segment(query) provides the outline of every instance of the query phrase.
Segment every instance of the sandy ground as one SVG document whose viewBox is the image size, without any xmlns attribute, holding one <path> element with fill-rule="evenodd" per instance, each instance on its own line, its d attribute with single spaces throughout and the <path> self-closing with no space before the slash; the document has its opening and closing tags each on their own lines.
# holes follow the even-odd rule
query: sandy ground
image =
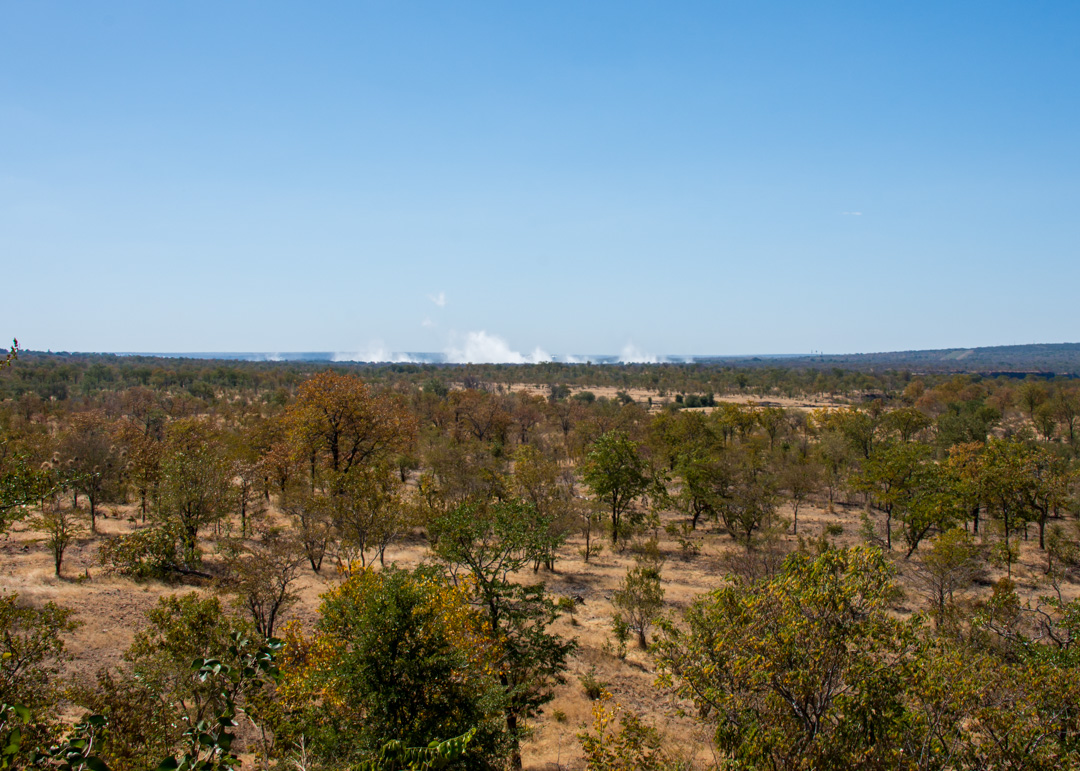
<svg viewBox="0 0 1080 771">
<path fill-rule="evenodd" d="M 765 397 L 751 394 L 726 394 L 714 396 L 716 401 L 742 405 L 779 406 L 788 409 L 814 410 L 821 409 L 833 409 L 850 405 L 848 401 L 831 399 L 826 395 L 792 398 L 775 395 Z M 647 406 L 652 398 L 651 412 L 662 412 L 665 402 L 674 402 L 676 396 L 670 392 L 664 397 L 656 390 L 633 388 L 624 389 L 604 386 L 606 387 L 570 387 L 571 395 L 590 390 L 597 398 L 615 399 L 618 392 L 623 391 L 639 404 Z M 547 398 L 549 392 L 547 388 L 528 384 L 512 384 L 508 390 L 512 392 L 522 391 Z M 710 412 L 715 408 L 690 408 L 694 411 Z"/>
</svg>

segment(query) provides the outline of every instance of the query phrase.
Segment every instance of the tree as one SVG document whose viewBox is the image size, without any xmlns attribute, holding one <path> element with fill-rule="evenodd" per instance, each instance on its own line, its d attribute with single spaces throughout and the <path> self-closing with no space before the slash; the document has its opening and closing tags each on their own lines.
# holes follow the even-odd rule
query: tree
<svg viewBox="0 0 1080 771">
<path fill-rule="evenodd" d="M 59 502 L 47 502 L 36 515 L 32 516 L 29 522 L 30 527 L 44 536 L 44 540 L 54 559 L 55 576 L 60 577 L 63 558 L 68 547 L 86 532 L 79 509 L 65 507 Z"/>
<path fill-rule="evenodd" d="M 13 523 L 22 519 L 27 513 L 29 505 L 36 501 L 41 501 L 58 488 L 57 477 L 49 470 L 32 468 L 28 458 L 19 452 L 0 457 L 0 535 L 4 535 Z"/>
<path fill-rule="evenodd" d="M 701 517 L 712 518 L 718 516 L 722 501 L 729 493 L 734 477 L 734 470 L 726 451 L 715 452 L 701 447 L 692 447 L 678 456 L 676 466 L 681 482 L 676 500 L 680 507 L 690 516 L 692 529 L 696 529 Z"/>
<path fill-rule="evenodd" d="M 817 492 L 821 485 L 821 466 L 812 457 L 799 454 L 793 459 L 785 463 L 780 472 L 779 485 L 787 491 L 791 499 L 793 516 L 792 529 L 793 534 L 797 534 L 799 508 L 809 497 Z"/>
<path fill-rule="evenodd" d="M 1001 413 L 992 406 L 984 404 L 980 398 L 969 401 L 949 403 L 945 412 L 937 418 L 937 442 L 945 448 L 961 443 L 986 441 L 991 428 L 1001 420 Z"/>
<path fill-rule="evenodd" d="M 123 421 L 118 429 L 119 437 L 126 450 L 125 476 L 129 484 L 139 499 L 141 516 L 144 525 L 152 502 L 156 503 L 156 498 L 160 483 L 162 443 L 154 434 L 145 433 L 132 423 Z"/>
<path fill-rule="evenodd" d="M 279 615 L 297 603 L 299 597 L 295 583 L 299 576 L 305 553 L 299 539 L 295 535 L 283 533 L 274 529 L 267 529 L 258 539 L 237 542 L 230 548 L 226 563 L 228 572 L 225 585 L 236 595 L 237 604 L 249 613 L 258 633 L 265 638 L 273 638 Z"/>
<path fill-rule="evenodd" d="M 674 471 L 681 457 L 687 455 L 710 455 L 709 451 L 717 444 L 710 421 L 702 412 L 662 413 L 654 417 L 648 427 L 648 442 L 655 455 L 663 459 L 668 469 Z"/>
<path fill-rule="evenodd" d="M 160 521 L 175 524 L 182 539 L 185 565 L 190 568 L 198 567 L 201 563 L 198 541 L 200 531 L 206 526 L 217 522 L 232 510 L 232 486 L 230 482 L 230 468 L 216 430 L 205 421 L 197 419 L 184 419 L 173 422 L 168 428 L 161 465 L 160 496 L 157 515 Z"/>
<path fill-rule="evenodd" d="M 128 671 L 118 671 L 102 668 L 96 674 L 93 682 L 86 682 L 76 685 L 71 694 L 72 701 L 88 711 L 86 718 L 97 715 L 108 721 L 105 728 L 96 738 L 94 751 L 110 771 L 143 771 L 155 767 L 175 750 L 175 735 L 170 721 L 175 717 L 159 695 L 150 690 Z"/>
<path fill-rule="evenodd" d="M 1057 425 L 1058 418 L 1054 403 L 1047 403 L 1039 404 L 1035 409 L 1031 417 L 1035 426 L 1045 441 L 1049 442 L 1053 440 Z"/>
<path fill-rule="evenodd" d="M 147 625 L 137 632 L 124 657 L 130 664 L 133 675 L 167 707 L 173 732 L 169 738 L 174 745 L 180 742 L 185 732 L 195 729 L 226 709 L 229 698 L 236 702 L 238 695 L 226 692 L 219 684 L 200 675 L 200 666 L 193 666 L 193 661 L 216 660 L 226 666 L 235 666 L 240 663 L 240 652 L 234 649 L 237 637 L 246 639 L 247 624 L 225 613 L 218 598 L 191 594 L 163 596 L 147 614 Z"/>
<path fill-rule="evenodd" d="M 508 734 L 512 743 L 511 762 L 517 769 L 521 767 L 519 741 L 527 720 L 536 715 L 542 705 L 554 698 L 553 686 L 562 681 L 567 658 L 575 646 L 546 631 L 558 614 L 554 604 L 541 585 L 524 587 L 509 581 L 510 576 L 549 552 L 551 539 L 550 523 L 526 501 L 512 500 L 494 503 L 487 507 L 468 505 L 452 510 L 433 521 L 429 529 L 435 542 L 434 551 L 457 574 L 464 572 L 473 588 L 476 603 L 485 610 L 486 620 L 495 639 L 499 640 L 499 677 L 504 693 L 504 710 Z"/>
<path fill-rule="evenodd" d="M 655 620 L 663 606 L 664 591 L 661 585 L 659 569 L 653 566 L 640 565 L 629 569 L 620 587 L 612 594 L 612 602 L 623 613 L 630 628 L 637 631 L 639 648 L 644 650 L 647 646 L 646 634 L 649 627 Z"/>
<path fill-rule="evenodd" d="M 533 566 L 536 573 L 542 563 L 551 571 L 554 567 L 557 547 L 563 542 L 574 521 L 573 500 L 573 478 L 570 469 L 561 470 L 557 462 L 543 454 L 535 445 L 521 444 L 514 452 L 511 485 L 513 493 L 532 504 L 541 517 L 550 524 L 551 531 L 546 554 L 539 554 Z"/>
<path fill-rule="evenodd" d="M 719 515 L 731 537 L 750 553 L 758 545 L 759 535 L 763 532 L 769 536 L 780 524 L 776 513 L 778 500 L 774 475 L 764 464 L 764 457 L 759 453 L 751 450 L 744 455 L 736 469 L 733 481 L 719 505 Z"/>
<path fill-rule="evenodd" d="M 1080 394 L 1073 388 L 1059 387 L 1052 402 L 1056 417 L 1065 428 L 1067 441 L 1071 448 L 1076 448 L 1076 425 L 1080 417 Z"/>
<path fill-rule="evenodd" d="M 506 408 L 503 398 L 483 390 L 467 388 L 468 389 L 454 391 L 448 396 L 455 415 L 455 430 L 457 436 L 468 435 L 480 442 L 494 442 L 504 446 L 512 419 L 510 412 Z"/>
<path fill-rule="evenodd" d="M 1034 415 L 1037 408 L 1047 400 L 1048 394 L 1045 386 L 1042 382 L 1028 379 L 1018 388 L 1019 400 L 1027 412 L 1030 419 L 1034 420 Z"/>
<path fill-rule="evenodd" d="M 73 620 L 74 612 L 50 602 L 38 609 L 20 601 L 16 593 L 0 593 L 0 703 L 25 705 L 38 718 L 53 706 L 59 694 L 53 681 L 66 657 L 64 635 L 74 631 L 80 624 Z"/>
<path fill-rule="evenodd" d="M 663 738 L 660 732 L 632 712 L 613 702 L 611 694 L 605 691 L 592 703 L 593 722 L 591 731 L 579 733 L 577 737 L 582 746 L 587 771 L 660 771 L 671 766 L 663 750 Z M 614 731 L 617 720 L 620 730 Z"/>
<path fill-rule="evenodd" d="M 1043 448 L 1034 448 L 1033 453 L 1033 470 L 1035 478 L 1031 491 L 1031 504 L 1036 513 L 1036 518 L 1039 528 L 1039 547 L 1046 550 L 1046 526 L 1051 515 L 1056 514 L 1059 508 L 1066 506 L 1070 496 L 1070 488 L 1076 477 L 1076 473 L 1065 458 L 1059 456 Z"/>
<path fill-rule="evenodd" d="M 932 605 L 935 624 L 939 628 L 948 617 L 948 611 L 954 604 L 956 593 L 970 586 L 982 571 L 981 551 L 967 532 L 959 528 L 946 531 L 936 538 L 929 549 L 922 553 L 914 575 Z"/>
<path fill-rule="evenodd" d="M 265 482 L 264 470 L 260 462 L 262 451 L 270 448 L 260 445 L 260 440 L 268 440 L 270 431 L 263 427 L 261 421 L 252 426 L 241 426 L 239 430 L 230 431 L 224 436 L 227 456 L 234 484 L 234 499 L 238 507 L 242 538 L 247 537 L 250 517 L 257 517 L 265 511 L 264 499 L 265 491 L 259 488 Z"/>
<path fill-rule="evenodd" d="M 138 580 L 150 578 L 171 578 L 173 574 L 197 575 L 208 579 L 210 575 L 185 566 L 181 534 L 176 524 L 165 523 L 107 539 L 100 545 L 99 560 L 108 572 L 131 576 Z"/>
<path fill-rule="evenodd" d="M 911 441 L 917 434 L 932 425 L 932 421 L 921 411 L 913 407 L 901 407 L 885 413 L 881 421 L 882 428 L 890 432 L 895 432 L 903 443 Z"/>
<path fill-rule="evenodd" d="M 834 501 L 835 494 L 844 479 L 845 473 L 851 462 L 851 452 L 847 440 L 837 431 L 826 431 L 821 433 L 818 443 L 814 447 L 816 456 L 820 458 L 825 474 L 825 482 L 830 508 Z"/>
<path fill-rule="evenodd" d="M 910 481 L 902 492 L 895 497 L 897 516 L 900 522 L 902 537 L 907 547 L 905 558 L 910 558 L 924 538 L 933 531 L 945 532 L 964 519 L 966 504 L 964 484 L 956 470 L 947 464 L 940 464 L 925 458 L 913 471 Z"/>
<path fill-rule="evenodd" d="M 405 505 L 399 480 L 387 467 L 375 466 L 369 468 L 355 468 L 332 483 L 338 494 L 329 499 L 330 513 L 338 540 L 338 553 L 341 566 L 349 571 L 357 558 L 362 566 L 367 566 L 367 551 L 372 551 L 381 558 L 387 545 L 403 528 L 405 517 L 403 512 Z"/>
<path fill-rule="evenodd" d="M 310 454 L 312 463 L 321 462 L 332 472 L 348 473 L 354 466 L 366 464 L 402 451 L 413 441 L 416 430 L 415 420 L 397 400 L 388 394 L 375 394 L 359 377 L 327 371 L 318 374 L 301 384 L 296 401 L 286 414 L 294 446 Z"/>
<path fill-rule="evenodd" d="M 898 502 L 905 500 L 910 492 L 922 463 L 929 457 L 930 449 L 925 445 L 905 443 L 881 445 L 875 448 L 865 462 L 861 471 L 854 479 L 853 486 L 871 496 L 886 514 L 886 547 L 892 549 L 892 521 L 893 511 Z"/>
<path fill-rule="evenodd" d="M 769 446 L 770 450 L 775 449 L 775 441 L 777 437 L 784 428 L 787 422 L 787 415 L 785 410 L 781 407 L 776 407 L 768 406 L 755 413 L 756 419 L 765 431 L 769 439 Z"/>
<path fill-rule="evenodd" d="M 817 556 L 801 553 L 791 554 L 779 575 L 757 583 L 736 583 L 696 600 L 684 617 L 685 628 L 665 622 L 662 637 L 655 644 L 665 679 L 714 723 L 718 747 L 743 766 L 780 769 L 866 767 L 890 767 L 889 728 L 899 706 L 908 655 L 914 643 L 914 622 L 895 619 L 888 610 L 895 589 L 891 569 L 880 550 L 864 547 L 845 550 L 828 550 Z"/>
<path fill-rule="evenodd" d="M 69 430 L 61 443 L 61 454 L 76 494 L 81 493 L 88 499 L 91 531 L 96 531 L 97 506 L 102 502 L 122 500 L 124 490 L 121 481 L 121 474 L 126 462 L 123 451 L 117 446 L 112 426 L 100 411 L 73 415 Z"/>
<path fill-rule="evenodd" d="M 333 535 L 333 522 L 328 500 L 324 497 L 297 493 L 283 499 L 280 505 L 282 510 L 291 517 L 297 526 L 298 535 L 306 556 L 314 572 L 319 573 Z"/>
<path fill-rule="evenodd" d="M 814 415 L 815 420 L 823 430 L 836 432 L 843 437 L 845 441 L 853 452 L 864 459 L 869 459 L 876 443 L 877 419 L 869 413 L 855 408 L 847 408 L 828 412 L 821 410 L 817 411 Z"/>
<path fill-rule="evenodd" d="M 482 768 L 506 754 L 505 728 L 502 724 L 502 689 L 495 675 L 496 641 L 486 633 L 481 615 L 471 608 L 466 593 L 450 585 L 438 571 L 429 566 L 407 571 L 392 567 L 379 572 L 368 569 L 357 570 L 324 597 L 314 638 L 304 639 L 296 629 L 288 629 L 275 729 L 285 742 L 305 736 L 314 755 L 337 763 L 373 758 L 388 741 L 393 740 L 419 747 L 434 739 L 447 738 L 477 729 L 465 761 L 466 768 Z"/>
<path fill-rule="evenodd" d="M 985 502 L 989 513 L 996 516 L 1001 524 L 1004 537 L 1004 552 L 1008 576 L 1011 577 L 1011 567 L 1015 559 L 1010 540 L 1012 533 L 1019 527 L 1038 518 L 1039 512 L 1035 505 L 1038 495 L 1037 453 L 1021 442 L 995 439 L 989 441 L 977 459 L 974 480 L 980 499 Z"/>
<path fill-rule="evenodd" d="M 612 525 L 612 544 L 617 545 L 620 535 L 620 527 L 623 516 L 629 509 L 633 502 L 648 490 L 652 483 L 647 473 L 647 465 L 638 450 L 638 444 L 621 431 L 612 431 L 602 435 L 594 444 L 585 461 L 582 476 L 585 483 L 591 490 L 594 496 L 610 508 Z"/>
</svg>

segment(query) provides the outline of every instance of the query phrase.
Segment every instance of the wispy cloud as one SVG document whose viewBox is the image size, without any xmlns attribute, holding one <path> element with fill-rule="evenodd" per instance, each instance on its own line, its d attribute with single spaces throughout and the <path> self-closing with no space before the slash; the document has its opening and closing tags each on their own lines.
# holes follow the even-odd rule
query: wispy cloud
<svg viewBox="0 0 1080 771">
<path fill-rule="evenodd" d="M 438 325 L 429 318 L 424 318 L 422 322 L 421 321 L 421 326 L 425 328 L 434 328 Z"/>
<path fill-rule="evenodd" d="M 858 211 L 845 211 L 840 213 L 843 216 L 863 216 L 863 213 Z"/>
<path fill-rule="evenodd" d="M 428 295 L 428 299 L 432 301 L 439 308 L 445 307 L 447 301 L 445 291 L 441 291 L 436 294 Z"/>
</svg>

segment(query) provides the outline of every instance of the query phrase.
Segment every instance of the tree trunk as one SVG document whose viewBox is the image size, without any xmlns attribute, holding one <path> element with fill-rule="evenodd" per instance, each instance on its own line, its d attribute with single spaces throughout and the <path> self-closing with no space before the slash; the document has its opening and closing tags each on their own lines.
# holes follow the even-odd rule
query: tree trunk
<svg viewBox="0 0 1080 771">
<path fill-rule="evenodd" d="M 508 734 L 510 735 L 512 744 L 511 746 L 510 765 L 512 769 L 518 770 L 522 769 L 522 763 L 518 733 L 518 719 L 516 714 L 509 707 L 506 711 L 506 719 Z M 508 686 L 505 676 L 502 677 L 504 688 Z"/>
</svg>

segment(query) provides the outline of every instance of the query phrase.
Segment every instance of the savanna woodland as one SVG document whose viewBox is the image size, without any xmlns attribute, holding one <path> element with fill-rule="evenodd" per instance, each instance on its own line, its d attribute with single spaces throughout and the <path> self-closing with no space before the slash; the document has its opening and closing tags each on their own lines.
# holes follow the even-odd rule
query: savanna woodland
<svg viewBox="0 0 1080 771">
<path fill-rule="evenodd" d="M 0 380 L 0 767 L 132 771 L 229 768 L 320 769 L 1080 769 L 1080 537 L 1078 495 L 1080 384 L 1066 376 L 757 362 L 651 365 L 383 366 L 232 362 L 32 353 L 11 349 Z"/>
</svg>

